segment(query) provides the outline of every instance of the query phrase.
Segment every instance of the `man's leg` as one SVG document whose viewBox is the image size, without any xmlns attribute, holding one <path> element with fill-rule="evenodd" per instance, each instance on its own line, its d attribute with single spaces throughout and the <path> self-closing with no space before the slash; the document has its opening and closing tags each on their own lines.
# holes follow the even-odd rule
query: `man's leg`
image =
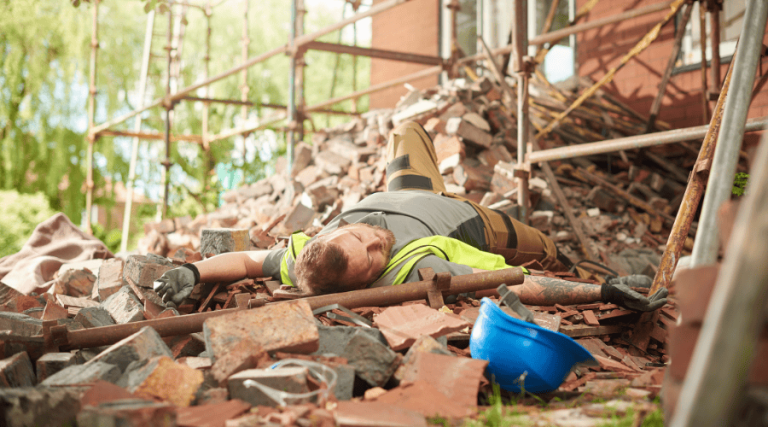
<svg viewBox="0 0 768 427">
<path fill-rule="evenodd" d="M 422 190 L 438 193 L 446 191 L 443 179 L 437 167 L 437 159 L 433 142 L 422 126 L 414 122 L 406 122 L 396 127 L 392 132 L 387 145 L 387 191 L 408 190 Z"/>
</svg>

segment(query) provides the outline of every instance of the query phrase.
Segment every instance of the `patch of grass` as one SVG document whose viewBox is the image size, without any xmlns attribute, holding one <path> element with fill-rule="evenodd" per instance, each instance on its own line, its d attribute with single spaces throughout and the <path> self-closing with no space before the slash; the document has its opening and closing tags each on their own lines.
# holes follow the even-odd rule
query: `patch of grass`
<svg viewBox="0 0 768 427">
<path fill-rule="evenodd" d="M 610 412 L 606 416 L 607 418 L 605 422 L 599 425 L 599 427 L 632 427 L 634 422 L 635 415 L 634 410 L 630 407 L 623 416 L 618 415 L 618 413 L 614 410 Z"/>
<path fill-rule="evenodd" d="M 664 415 L 662 410 L 657 408 L 657 409 L 648 414 L 644 420 L 643 419 L 642 427 L 664 427 Z"/>
<path fill-rule="evenodd" d="M 466 420 L 462 427 L 499 427 L 526 426 L 531 424 L 526 415 L 521 413 L 516 410 L 517 399 L 511 399 L 508 406 L 505 406 L 501 394 L 501 390 L 499 384 L 492 383 L 492 393 L 485 397 L 490 406 L 478 415 L 477 419 L 471 420 Z"/>
</svg>

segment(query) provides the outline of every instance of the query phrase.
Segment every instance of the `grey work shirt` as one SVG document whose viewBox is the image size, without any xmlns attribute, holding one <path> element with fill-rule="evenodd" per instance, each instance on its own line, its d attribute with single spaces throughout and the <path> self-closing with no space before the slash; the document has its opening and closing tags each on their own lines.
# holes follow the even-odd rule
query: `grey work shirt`
<svg viewBox="0 0 768 427">
<path fill-rule="evenodd" d="M 331 232 L 337 229 L 342 218 L 350 223 L 365 223 L 382 227 L 393 232 L 396 242 L 392 249 L 391 255 L 395 254 L 409 243 L 417 239 L 439 235 L 458 239 L 479 249 L 487 250 L 487 242 L 485 242 L 484 225 L 481 218 L 470 204 L 429 192 L 417 190 L 374 193 L 339 215 L 320 231 L 319 235 Z M 406 282 L 419 281 L 417 269 L 431 267 L 436 273 L 448 272 L 453 276 L 473 273 L 472 269 L 467 266 L 446 261 L 432 254 L 418 261 L 407 277 Z M 272 251 L 266 258 L 263 264 L 264 274 L 280 280 L 280 262 L 287 248 Z"/>
</svg>

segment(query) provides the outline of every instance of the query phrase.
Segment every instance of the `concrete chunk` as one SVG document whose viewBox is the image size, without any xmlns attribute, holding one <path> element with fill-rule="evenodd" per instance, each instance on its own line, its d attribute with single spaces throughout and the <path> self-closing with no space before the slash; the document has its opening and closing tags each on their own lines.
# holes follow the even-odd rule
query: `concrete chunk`
<svg viewBox="0 0 768 427">
<path fill-rule="evenodd" d="M 304 393 L 308 392 L 307 381 L 308 369 L 303 367 L 286 367 L 288 368 L 270 369 L 252 369 L 240 372 L 230 377 L 228 383 L 228 388 L 231 399 L 240 399 L 252 405 L 277 406 L 277 402 L 267 395 L 257 387 L 247 387 L 243 384 L 247 380 L 251 380 L 275 389 L 290 393 Z M 289 403 L 302 403 L 292 399 Z"/>
<path fill-rule="evenodd" d="M 109 312 L 102 307 L 87 307 L 81 309 L 75 317 L 74 320 L 80 323 L 86 328 L 91 328 L 113 325 L 116 323 Z"/>
<path fill-rule="evenodd" d="M 142 367 L 127 374 L 126 383 L 126 389 L 138 397 L 163 400 L 179 407 L 185 407 L 190 405 L 198 389 L 203 382 L 203 373 L 186 365 L 178 364 L 168 357 L 160 356 L 151 359 Z"/>
<path fill-rule="evenodd" d="M 29 356 L 26 352 L 21 352 L 0 361 L 0 387 L 29 387 L 35 385 L 35 376 Z"/>
<path fill-rule="evenodd" d="M 36 363 L 37 382 L 41 382 L 56 373 L 67 367 L 74 365 L 76 359 L 73 353 L 64 352 L 62 353 L 48 353 L 39 358 Z"/>
<path fill-rule="evenodd" d="M 98 380 L 102 380 L 113 383 L 117 382 L 121 374 L 120 370 L 116 365 L 100 362 L 88 363 L 84 365 L 74 365 L 67 367 L 45 379 L 41 384 L 43 386 L 56 386 L 93 383 Z"/>
<path fill-rule="evenodd" d="M 124 372 L 129 364 L 134 361 L 141 360 L 147 360 L 156 356 L 163 356 L 172 357 L 172 353 L 157 332 L 153 328 L 146 326 L 136 333 L 111 346 L 95 357 L 86 363 L 86 365 L 98 362 L 113 364 L 119 367 L 121 372 Z"/>
<path fill-rule="evenodd" d="M 147 255 L 132 255 L 128 257 L 124 270 L 123 279 L 126 281 L 131 280 L 138 286 L 152 289 L 154 281 L 161 277 L 163 273 L 175 267 L 173 263 L 166 258 L 151 254 Z"/>
<path fill-rule="evenodd" d="M 105 301 L 100 304 L 112 317 L 118 325 L 131 322 L 144 320 L 143 306 L 139 300 L 128 286 L 125 286 L 116 293 L 112 295 Z"/>
<path fill-rule="evenodd" d="M 246 251 L 250 250 L 250 239 L 248 229 L 234 229 L 227 228 L 223 229 L 202 229 L 200 252 L 205 258 L 216 255 L 223 253 Z"/>
<path fill-rule="evenodd" d="M 112 258 L 104 261 L 100 269 L 98 278 L 96 282 L 94 292 L 101 302 L 103 301 L 113 294 L 119 291 L 125 284 L 123 280 L 124 268 L 124 261 L 119 258 Z"/>
<path fill-rule="evenodd" d="M 80 396 L 85 389 L 81 387 L 38 388 L 26 387 L 24 388 L 16 388 L 0 389 L 0 425 L 11 427 L 57 427 L 75 424 L 76 415 L 81 409 Z"/>
<path fill-rule="evenodd" d="M 398 355 L 385 345 L 363 333 L 357 333 L 350 340 L 344 349 L 342 354 L 355 369 L 356 375 L 369 384 L 368 385 L 381 387 L 385 385 L 398 366 Z"/>
<path fill-rule="evenodd" d="M 77 414 L 77 426 L 82 427 L 96 427 L 109 426 L 132 427 L 167 427 L 176 425 L 176 409 L 173 405 L 165 403 L 157 403 L 139 399 L 126 399 L 103 403 L 98 406 L 86 407 Z"/>
<path fill-rule="evenodd" d="M 317 355 L 331 354 L 340 356 L 346 346 L 355 334 L 359 332 L 367 334 L 372 338 L 386 345 L 387 342 L 380 330 L 373 328 L 364 328 L 345 326 L 330 326 L 318 325 L 319 341 L 318 350 L 310 354 Z"/>
<path fill-rule="evenodd" d="M 255 310 L 245 310 L 230 314 L 215 317 L 206 320 L 203 327 L 206 344 L 206 351 L 213 356 L 214 360 L 232 349 L 241 341 L 250 341 L 259 346 L 265 351 L 271 351 L 280 350 L 299 353 L 309 353 L 317 350 L 319 337 L 318 331 L 309 304 L 303 300 L 295 300 L 265 306 Z"/>
</svg>

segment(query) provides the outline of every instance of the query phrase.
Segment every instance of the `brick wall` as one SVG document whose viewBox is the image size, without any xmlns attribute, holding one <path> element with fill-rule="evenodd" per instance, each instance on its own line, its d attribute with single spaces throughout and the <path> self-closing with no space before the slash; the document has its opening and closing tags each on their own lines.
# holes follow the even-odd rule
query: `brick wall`
<svg viewBox="0 0 768 427">
<path fill-rule="evenodd" d="M 382 49 L 428 55 L 439 55 L 439 0 L 413 0 L 372 17 L 372 48 Z M 395 61 L 376 59 L 372 59 L 371 66 L 371 85 L 383 83 L 392 79 L 414 73 L 429 67 L 424 65 Z M 407 92 L 403 85 L 399 85 L 370 95 L 370 109 L 394 107 L 400 97 Z M 429 76 L 409 83 L 419 88 L 428 88 L 438 84 L 437 76 Z M 374 5 L 383 1 L 375 0 Z"/>
<path fill-rule="evenodd" d="M 579 75 L 598 80 L 610 69 L 619 63 L 620 59 L 667 13 L 663 11 L 584 32 L 577 35 L 577 58 Z M 605 87 L 639 112 L 647 113 L 651 107 L 671 52 L 674 40 L 675 24 L 671 20 L 662 30 L 658 38 L 644 51 L 624 66 L 616 75 L 613 81 Z M 675 129 L 704 124 L 701 103 L 702 80 L 699 69 L 673 75 L 667 87 L 658 119 L 669 122 Z M 599 2 L 586 18 L 586 21 L 613 15 L 628 10 L 660 2 L 660 0 L 612 0 Z M 749 113 L 750 118 L 768 115 L 768 84 L 765 84 L 753 100 Z M 763 58 L 762 68 L 758 67 L 758 73 L 768 73 L 768 58 Z M 721 79 L 725 79 L 728 63 L 721 65 Z M 748 145 L 758 140 L 757 135 L 747 135 Z M 577 0 L 577 8 L 583 6 L 588 0 Z M 707 69 L 707 79 L 711 80 L 711 71 Z M 768 36 L 764 36 L 764 43 L 768 43 Z"/>
</svg>

